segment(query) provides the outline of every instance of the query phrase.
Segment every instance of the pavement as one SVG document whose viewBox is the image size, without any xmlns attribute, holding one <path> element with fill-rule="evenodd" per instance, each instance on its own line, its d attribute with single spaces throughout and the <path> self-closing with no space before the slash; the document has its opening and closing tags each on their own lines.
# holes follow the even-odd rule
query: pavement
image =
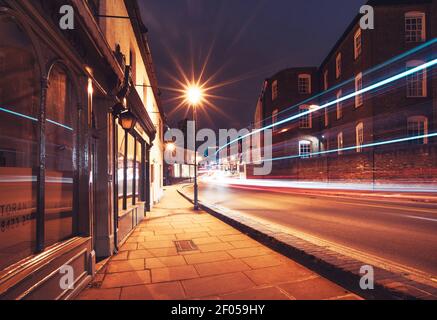
<svg viewBox="0 0 437 320">
<path fill-rule="evenodd" d="M 177 193 L 178 186 L 167 187 L 163 200 L 152 212 L 134 231 L 121 248 L 120 252 L 108 260 L 100 270 L 91 285 L 78 296 L 79 300 L 175 300 L 190 299 L 225 300 L 361 300 L 361 298 L 286 257 L 272 250 L 225 223 L 203 211 L 195 212 L 192 208 L 192 204 Z M 196 247 L 193 251 L 178 251 L 174 242 L 179 240 L 192 240 Z"/>
</svg>

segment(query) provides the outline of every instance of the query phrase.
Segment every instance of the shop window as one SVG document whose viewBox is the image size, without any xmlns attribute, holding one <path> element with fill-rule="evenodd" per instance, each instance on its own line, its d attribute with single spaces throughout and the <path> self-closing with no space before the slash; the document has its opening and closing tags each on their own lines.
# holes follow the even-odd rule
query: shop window
<svg viewBox="0 0 437 320">
<path fill-rule="evenodd" d="M 46 113 L 47 117 L 46 124 L 46 160 L 45 193 L 45 245 L 48 246 L 66 239 L 73 235 L 73 220 L 74 208 L 73 204 L 74 190 L 74 170 L 73 161 L 74 139 L 73 118 L 74 110 L 70 96 L 71 93 L 69 80 L 66 71 L 58 65 L 54 65 L 49 77 L 49 85 L 47 93 Z"/>
<path fill-rule="evenodd" d="M 138 140 L 136 143 L 136 153 L 135 174 L 135 186 L 136 203 L 140 202 L 143 200 L 141 196 L 142 192 L 142 190 L 143 172 L 144 172 L 142 164 L 142 145 Z"/>
<path fill-rule="evenodd" d="M 125 170 L 125 151 L 126 137 L 126 133 L 119 124 L 117 127 L 117 133 L 118 149 L 117 147 L 118 152 L 117 156 L 118 164 L 117 168 L 119 169 L 117 174 L 118 178 L 118 196 L 119 202 L 118 204 L 119 212 L 122 210 L 126 210 L 127 206 L 124 202 L 124 191 L 125 181 L 126 181 L 124 172 Z"/>
<path fill-rule="evenodd" d="M 408 137 L 414 138 L 418 138 L 417 139 L 411 140 L 411 144 L 427 144 L 428 142 L 428 137 L 426 137 L 428 134 L 428 120 L 426 117 L 422 116 L 416 116 L 408 118 L 407 131 L 408 129 Z"/>
<path fill-rule="evenodd" d="M 35 53 L 30 40 L 21 27 L 9 16 L 0 14 L 0 31 L 1 47 L 0 66 L 1 70 L 0 85 L 2 92 L 0 103 L 0 241 L 0 270 L 31 255 L 36 252 L 36 237 L 37 179 L 36 175 L 38 146 L 37 137 L 38 128 L 39 92 L 39 76 L 35 69 L 36 63 Z"/>
</svg>

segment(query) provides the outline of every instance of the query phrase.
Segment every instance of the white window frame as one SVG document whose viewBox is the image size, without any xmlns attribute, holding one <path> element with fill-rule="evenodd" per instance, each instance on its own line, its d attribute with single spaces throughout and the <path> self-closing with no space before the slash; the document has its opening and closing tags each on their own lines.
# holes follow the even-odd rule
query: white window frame
<svg viewBox="0 0 437 320">
<path fill-rule="evenodd" d="M 311 85 L 312 78 L 310 74 L 299 74 L 298 77 L 298 93 L 301 94 L 311 94 L 312 92 L 312 83 Z M 303 86 L 301 81 L 306 81 L 305 86 L 304 84 Z M 302 90 L 303 88 L 308 89 L 306 90 Z"/>
<path fill-rule="evenodd" d="M 339 155 L 343 154 L 343 150 L 342 150 L 344 147 L 344 137 L 343 132 L 340 132 L 337 136 L 337 143 L 338 153 Z"/>
<path fill-rule="evenodd" d="M 423 135 L 428 135 L 428 118 L 424 116 L 412 116 L 407 119 L 407 130 L 409 137 L 410 129 L 410 125 L 413 123 L 417 124 L 418 123 L 423 123 L 423 127 L 424 131 Z M 428 137 L 425 137 L 423 140 L 423 144 L 428 144 Z M 418 131 L 416 136 L 420 133 Z"/>
<path fill-rule="evenodd" d="M 406 94 L 407 98 L 420 98 L 427 97 L 427 69 L 422 70 L 417 72 L 406 77 Z M 407 70 L 421 65 L 426 62 L 419 60 L 413 60 L 408 62 L 406 66 Z M 422 89 L 420 93 L 418 86 L 414 91 L 411 86 L 414 82 L 418 84 L 421 82 Z M 423 79 L 417 79 L 420 75 Z"/>
<path fill-rule="evenodd" d="M 341 52 L 337 54 L 336 59 L 336 79 L 339 79 L 341 77 L 342 73 L 342 54 Z"/>
<path fill-rule="evenodd" d="M 312 111 L 304 116 L 301 116 L 299 119 L 299 128 L 302 129 L 311 129 L 312 127 Z M 310 111 L 311 109 L 309 105 L 303 105 L 299 107 L 300 113 L 307 112 L 305 111 Z"/>
<path fill-rule="evenodd" d="M 312 149 L 312 142 L 307 140 L 302 140 L 300 141 L 299 142 L 299 156 L 303 159 L 307 159 L 311 157 Z M 303 147 L 307 147 L 304 153 Z"/>
<path fill-rule="evenodd" d="M 359 58 L 361 56 L 362 52 L 362 35 L 361 28 L 359 28 L 356 32 L 354 36 L 354 56 L 355 60 Z"/>
<path fill-rule="evenodd" d="M 357 153 L 361 153 L 363 151 L 364 139 L 364 124 L 365 123 L 361 122 L 357 124 L 356 129 L 356 149 Z"/>
<path fill-rule="evenodd" d="M 355 92 L 358 92 L 362 90 L 363 88 L 363 75 L 364 74 L 360 73 L 355 77 Z M 355 108 L 357 108 L 361 107 L 364 103 L 363 94 L 361 93 L 362 94 L 357 94 L 355 97 Z"/>
<path fill-rule="evenodd" d="M 329 86 L 329 72 L 330 71 L 326 70 L 324 72 L 324 89 L 325 91 L 328 90 Z"/>
<path fill-rule="evenodd" d="M 405 13 L 405 39 L 406 43 L 417 43 L 426 41 L 426 16 L 424 12 L 414 11 L 409 12 Z M 417 29 L 417 25 L 420 19 L 421 29 Z M 414 20 L 416 23 L 414 26 L 412 23 Z"/>
<path fill-rule="evenodd" d="M 337 119 L 338 120 L 342 118 L 343 116 L 343 102 L 340 101 L 337 101 L 336 109 Z M 337 99 L 338 100 L 342 97 L 343 93 L 342 90 L 339 90 L 337 93 L 336 97 Z"/>
<path fill-rule="evenodd" d="M 272 100 L 274 101 L 278 98 L 279 94 L 279 92 L 278 81 L 276 80 L 275 79 L 272 83 Z"/>
</svg>

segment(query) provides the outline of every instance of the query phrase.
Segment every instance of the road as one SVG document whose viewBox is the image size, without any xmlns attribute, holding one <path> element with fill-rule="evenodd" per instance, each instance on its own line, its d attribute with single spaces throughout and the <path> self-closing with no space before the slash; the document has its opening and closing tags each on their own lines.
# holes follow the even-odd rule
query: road
<svg viewBox="0 0 437 320">
<path fill-rule="evenodd" d="M 405 266 L 416 269 L 433 276 L 437 275 L 437 205 L 372 200 L 355 198 L 332 198 L 289 193 L 287 194 L 268 191 L 251 190 L 212 184 L 201 184 L 200 197 L 202 201 L 242 212 L 304 233 L 343 246 Z"/>
</svg>

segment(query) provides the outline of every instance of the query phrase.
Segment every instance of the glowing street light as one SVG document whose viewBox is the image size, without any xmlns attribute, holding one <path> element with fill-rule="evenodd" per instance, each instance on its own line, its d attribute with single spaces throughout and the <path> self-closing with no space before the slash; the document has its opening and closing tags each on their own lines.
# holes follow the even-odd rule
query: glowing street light
<svg viewBox="0 0 437 320">
<path fill-rule="evenodd" d="M 191 85 L 186 88 L 185 96 L 185 100 L 187 104 L 193 108 L 193 112 L 194 132 L 195 136 L 194 141 L 195 141 L 194 156 L 194 210 L 199 210 L 198 194 L 197 167 L 198 169 L 197 156 L 197 144 L 196 140 L 197 130 L 197 107 L 202 103 L 204 95 L 203 90 L 197 85 Z"/>
</svg>

